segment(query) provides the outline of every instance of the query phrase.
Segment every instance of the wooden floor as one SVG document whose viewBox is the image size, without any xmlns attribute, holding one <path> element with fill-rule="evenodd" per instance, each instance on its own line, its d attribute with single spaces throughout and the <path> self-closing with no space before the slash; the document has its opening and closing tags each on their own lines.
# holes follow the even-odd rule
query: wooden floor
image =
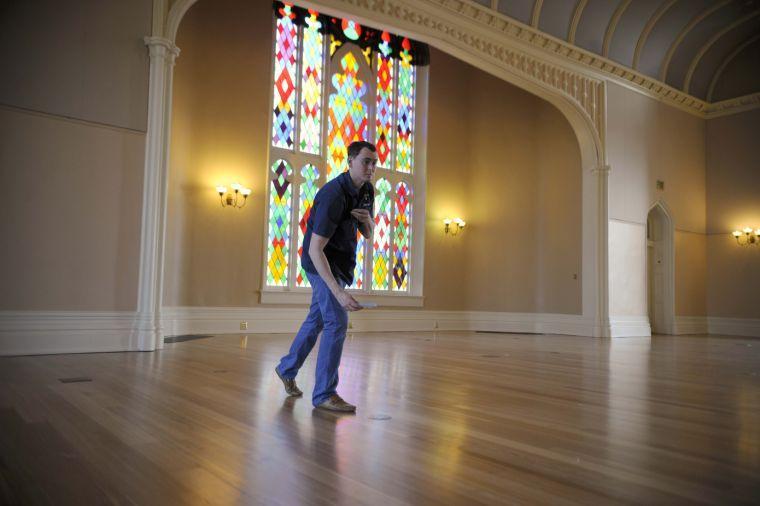
<svg viewBox="0 0 760 506">
<path fill-rule="evenodd" d="M 0 502 L 12 504 L 326 504 L 648 504 L 760 504 L 760 340 L 730 337 L 664 336 L 610 340 L 578 337 L 467 333 L 356 334 L 345 342 L 339 393 L 358 405 L 358 414 L 338 416 L 313 410 L 308 395 L 301 399 L 287 399 L 272 369 L 291 342 L 286 335 L 222 336 L 173 344 L 156 353 L 120 353 L 0 358 Z M 311 393 L 315 356 L 311 356 L 298 379 L 302 389 Z M 61 383 L 60 378 L 92 378 L 89 382 Z"/>
</svg>

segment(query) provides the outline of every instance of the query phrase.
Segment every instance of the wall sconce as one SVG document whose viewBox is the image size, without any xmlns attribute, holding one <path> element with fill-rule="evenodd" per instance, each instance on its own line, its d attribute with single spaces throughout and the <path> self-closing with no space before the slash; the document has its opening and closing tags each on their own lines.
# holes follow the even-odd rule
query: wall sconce
<svg viewBox="0 0 760 506">
<path fill-rule="evenodd" d="M 224 186 L 217 186 L 216 190 L 219 195 L 222 207 L 229 207 L 240 208 L 244 207 L 247 202 L 247 199 L 251 192 L 251 189 L 244 187 L 236 182 L 231 185 L 232 192 L 227 193 L 227 188 Z M 238 197 L 242 195 L 242 201 Z"/>
<path fill-rule="evenodd" d="M 735 238 L 737 243 L 741 246 L 756 245 L 760 244 L 760 228 L 753 231 L 753 228 L 747 227 L 742 230 L 736 230 L 732 232 L 733 237 Z"/>
<path fill-rule="evenodd" d="M 444 233 L 449 234 L 453 236 L 457 235 L 461 230 L 465 228 L 466 222 L 460 218 L 456 216 L 453 220 L 449 218 L 445 218 L 443 221 L 444 225 Z"/>
</svg>

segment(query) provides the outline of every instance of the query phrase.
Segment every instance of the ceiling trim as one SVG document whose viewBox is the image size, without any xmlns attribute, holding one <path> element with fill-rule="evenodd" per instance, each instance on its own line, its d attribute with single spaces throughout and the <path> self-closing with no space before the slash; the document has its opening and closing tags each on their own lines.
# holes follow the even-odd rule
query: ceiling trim
<svg viewBox="0 0 760 506">
<path fill-rule="evenodd" d="M 470 0 L 415 0 L 415 5 L 424 5 L 436 10 L 438 16 L 434 21 L 417 6 L 414 11 L 404 11 L 404 16 L 416 25 L 429 26 L 431 33 L 436 32 L 441 39 L 451 36 L 467 44 L 472 51 L 485 52 L 493 57 L 530 70 L 531 75 L 535 74 L 572 95 L 579 92 L 580 99 L 573 98 L 577 103 L 585 104 L 593 121 L 599 122 L 600 109 L 596 103 L 597 95 L 584 93 L 583 86 L 595 91 L 598 86 L 595 81 L 591 81 L 576 89 L 572 83 L 563 81 L 555 82 L 557 72 L 544 70 L 548 65 L 590 79 L 614 83 L 701 118 L 717 114 L 723 115 L 753 108 L 760 108 L 760 93 L 712 104 L 683 92 L 655 78 L 576 46 L 570 45 L 566 41 L 540 31 L 499 12 Z M 401 15 L 396 12 L 400 5 L 411 0 L 332 0 L 338 3 L 364 9 L 383 11 L 389 16 L 401 19 Z M 476 31 L 465 34 L 460 32 L 448 33 L 450 28 L 440 21 L 441 16 L 468 24 Z M 500 38 L 510 38 L 507 51 Z M 393 25 L 397 33 L 404 33 L 402 25 Z M 532 57 L 526 58 L 517 56 L 516 49 Z M 419 39 L 432 44 L 432 40 Z M 530 62 L 533 58 L 542 63 Z"/>
<path fill-rule="evenodd" d="M 706 53 L 722 36 L 735 29 L 742 24 L 759 15 L 760 15 L 760 9 L 757 9 L 732 23 L 713 35 L 700 49 L 696 55 L 694 56 L 686 74 L 683 87 L 684 92 L 689 93 L 691 81 L 694 73 L 702 58 Z"/>
<path fill-rule="evenodd" d="M 637 43 L 634 54 L 632 65 L 632 69 L 638 69 L 639 61 L 643 47 L 644 47 L 653 28 L 663 15 L 675 4 L 677 0 L 668 0 L 660 6 L 650 18 L 642 31 Z"/>
<path fill-rule="evenodd" d="M 609 48 L 616 28 L 623 14 L 630 4 L 632 0 L 623 0 L 616 9 L 607 27 L 603 44 L 602 56 L 606 58 L 609 57 Z"/>
<path fill-rule="evenodd" d="M 567 41 L 571 44 L 574 44 L 577 28 L 588 0 L 578 0 L 574 12 L 569 28 Z"/>
<path fill-rule="evenodd" d="M 688 33 L 698 24 L 708 16 L 725 6 L 731 3 L 732 0 L 722 0 L 722 1 L 704 10 L 700 13 L 693 17 L 691 21 L 682 29 L 670 47 L 662 63 L 659 77 L 660 81 L 667 82 L 667 73 L 672 57 L 679 46 Z"/>
<path fill-rule="evenodd" d="M 538 28 L 541 10 L 543 5 L 543 0 L 535 0 L 531 20 L 531 26 L 534 28 Z"/>
<path fill-rule="evenodd" d="M 760 108 L 760 92 L 751 94 L 710 104 L 703 115 L 704 119 L 710 119 L 742 112 L 754 109 Z"/>
<path fill-rule="evenodd" d="M 714 90 L 723 72 L 730 62 L 742 52 L 747 47 L 758 40 L 760 40 L 760 32 L 740 44 L 724 59 L 719 67 L 714 74 L 709 86 L 707 96 L 707 101 L 711 103 Z"/>
</svg>

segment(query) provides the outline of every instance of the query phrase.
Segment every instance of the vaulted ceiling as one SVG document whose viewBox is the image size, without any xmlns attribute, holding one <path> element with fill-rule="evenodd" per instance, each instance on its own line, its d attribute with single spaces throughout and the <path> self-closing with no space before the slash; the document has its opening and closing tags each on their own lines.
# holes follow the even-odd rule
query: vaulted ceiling
<svg viewBox="0 0 760 506">
<path fill-rule="evenodd" d="M 760 92 L 760 0 L 472 0 L 547 34 L 626 66 L 700 99 L 715 102 Z"/>
</svg>

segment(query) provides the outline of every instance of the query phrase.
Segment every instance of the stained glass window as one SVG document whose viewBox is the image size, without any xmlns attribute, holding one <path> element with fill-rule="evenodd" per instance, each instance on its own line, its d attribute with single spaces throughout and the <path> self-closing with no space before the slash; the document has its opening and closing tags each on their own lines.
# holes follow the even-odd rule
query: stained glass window
<svg viewBox="0 0 760 506">
<path fill-rule="evenodd" d="M 372 290 L 387 290 L 389 286 L 390 256 L 390 252 L 391 208 L 391 185 L 386 179 L 382 178 L 377 181 L 375 188 L 375 221 L 373 251 L 373 262 L 372 285 Z"/>
<path fill-rule="evenodd" d="M 347 52 L 340 60 L 340 71 L 332 76 L 332 84 L 334 90 L 329 99 L 328 126 L 328 137 L 327 180 L 329 181 L 347 169 L 347 148 L 353 141 L 366 140 L 367 112 L 366 103 L 361 99 L 367 93 L 367 86 L 356 76 L 359 69 L 359 63 L 352 52 Z"/>
<path fill-rule="evenodd" d="M 411 188 L 405 182 L 401 182 L 396 186 L 395 207 L 395 215 L 393 245 L 393 280 L 392 291 L 406 291 L 408 287 L 409 255 L 409 248 L 411 241 Z"/>
<path fill-rule="evenodd" d="M 287 286 L 288 278 L 288 261 L 291 227 L 290 219 L 291 213 L 291 187 L 289 179 L 292 167 L 284 160 L 277 160 L 272 166 L 272 171 L 270 187 L 268 236 L 267 275 L 267 285 L 272 286 Z"/>
<path fill-rule="evenodd" d="M 307 164 L 301 170 L 302 180 L 299 191 L 299 200 L 298 245 L 298 256 L 301 256 L 303 249 L 303 242 L 311 209 L 318 187 L 319 170 L 313 164 Z M 299 270 L 296 282 L 296 286 L 301 287 L 309 287 L 310 283 L 299 261 Z"/>
<path fill-rule="evenodd" d="M 331 17 L 284 2 L 275 2 L 275 32 L 272 125 L 270 163 L 266 286 L 286 291 L 306 290 L 311 287 L 300 262 L 308 219 L 319 188 L 348 169 L 347 146 L 357 140 L 372 140 L 377 146 L 378 166 L 375 177 L 374 232 L 370 238 L 357 237 L 357 263 L 351 289 L 369 293 L 418 293 L 411 289 L 413 213 L 412 188 L 419 183 L 414 168 L 414 144 L 417 91 L 417 67 L 420 45 L 406 38 L 359 24 L 352 20 Z"/>
<path fill-rule="evenodd" d="M 301 103 L 300 150 L 304 152 L 319 155 L 321 144 L 321 112 L 324 35 L 320 33 L 321 23 L 316 12 L 310 10 L 303 33 Z"/>
<path fill-rule="evenodd" d="M 391 155 L 393 136 L 393 92 L 394 82 L 393 78 L 394 62 L 391 57 L 390 38 L 389 32 L 383 32 L 382 39 L 377 56 L 377 80 L 376 103 L 375 142 L 377 149 L 379 167 L 389 168 L 391 163 Z"/>
<path fill-rule="evenodd" d="M 293 21 L 295 17 L 290 5 L 285 5 L 282 9 L 276 25 L 274 101 L 272 132 L 272 138 L 273 146 L 290 149 L 294 143 L 295 127 L 296 77 L 296 57 L 298 49 L 298 30 Z"/>
<path fill-rule="evenodd" d="M 410 45 L 409 39 L 405 38 L 402 43 L 402 51 L 400 55 L 398 66 L 398 98 L 396 150 L 396 170 L 405 173 L 413 173 L 413 143 L 414 121 L 415 77 L 415 69 L 411 64 L 411 57 L 409 53 Z"/>
</svg>

